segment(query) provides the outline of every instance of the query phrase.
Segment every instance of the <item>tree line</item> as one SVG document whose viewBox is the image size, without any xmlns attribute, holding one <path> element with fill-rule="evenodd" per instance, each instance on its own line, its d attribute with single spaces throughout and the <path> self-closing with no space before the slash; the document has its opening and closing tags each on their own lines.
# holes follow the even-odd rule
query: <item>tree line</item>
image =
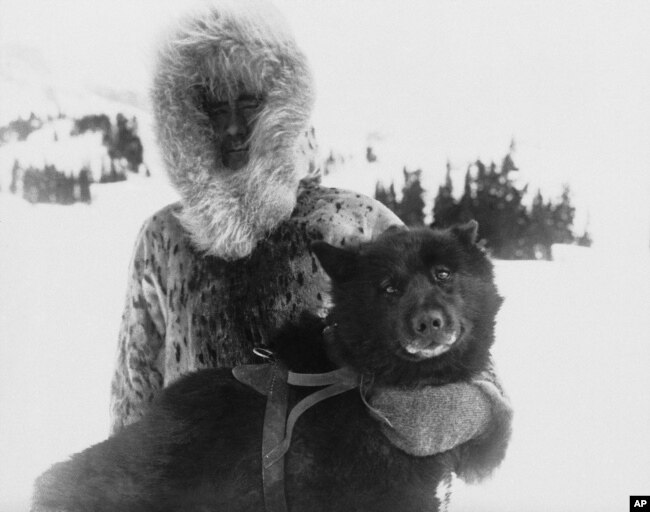
<svg viewBox="0 0 650 512">
<path fill-rule="evenodd" d="M 519 170 L 514 163 L 511 153 L 507 153 L 498 167 L 494 162 L 488 165 L 479 160 L 469 166 L 465 174 L 464 189 L 459 200 L 454 193 L 451 175 L 451 166 L 447 164 L 445 182 L 439 186 L 432 210 L 432 227 L 444 227 L 474 219 L 479 222 L 479 237 L 487 250 L 495 257 L 505 259 L 552 259 L 551 246 L 556 243 L 590 246 L 592 242 L 588 230 L 578 235 L 574 230 L 575 209 L 571 202 L 571 191 L 569 185 L 565 185 L 559 200 L 546 200 L 539 189 L 529 207 L 522 202 L 528 190 L 528 185 L 518 186 L 510 174 Z M 425 226 L 425 203 L 423 197 L 425 191 L 421 184 L 422 170 L 410 171 L 403 168 L 404 182 L 401 200 L 397 200 L 393 183 L 387 187 L 380 183 L 376 185 L 375 198 L 394 211 L 407 226 Z"/>
<path fill-rule="evenodd" d="M 143 146 L 138 135 L 138 126 L 136 117 L 130 119 L 118 112 L 113 126 L 109 117 L 104 114 L 87 115 L 73 120 L 70 136 L 75 137 L 87 132 L 100 132 L 102 136 L 102 143 L 107 149 L 107 163 L 103 161 L 98 183 L 108 183 L 127 180 L 127 172 L 138 173 L 143 163 Z M 90 184 L 96 181 L 87 166 L 67 174 L 52 164 L 45 164 L 42 168 L 31 165 L 24 166 L 17 159 L 13 165 L 9 190 L 12 194 L 18 194 L 31 203 L 46 203 L 69 204 L 76 202 L 91 202 Z M 52 122 L 52 118 L 43 121 L 32 113 L 27 121 L 20 118 L 0 128 L 0 144 L 13 140 L 23 141 L 34 131 L 41 129 L 48 122 Z M 56 143 L 59 139 L 55 131 L 54 138 Z M 149 176 L 149 170 L 145 168 L 145 174 Z M 59 119 L 67 117 L 61 113 Z"/>
<path fill-rule="evenodd" d="M 63 172 L 58 170 L 54 165 L 46 165 L 42 170 L 31 166 L 23 169 L 16 160 L 12 169 L 12 179 L 9 189 L 12 194 L 20 193 L 22 197 L 31 203 L 43 203 L 72 204 L 76 202 L 91 203 L 90 182 L 90 176 L 87 169 L 82 169 L 76 177 L 71 172 L 68 176 Z"/>
<path fill-rule="evenodd" d="M 143 146 L 138 134 L 138 123 L 135 117 L 129 119 L 119 112 L 116 117 L 114 128 L 108 116 L 104 114 L 94 115 L 88 115 L 74 121 L 74 127 L 71 135 L 79 135 L 89 131 L 102 132 L 102 142 L 107 148 L 107 152 L 111 162 L 110 169 L 103 172 L 100 181 L 101 183 L 126 180 L 126 173 L 129 171 L 137 174 L 143 161 Z"/>
</svg>

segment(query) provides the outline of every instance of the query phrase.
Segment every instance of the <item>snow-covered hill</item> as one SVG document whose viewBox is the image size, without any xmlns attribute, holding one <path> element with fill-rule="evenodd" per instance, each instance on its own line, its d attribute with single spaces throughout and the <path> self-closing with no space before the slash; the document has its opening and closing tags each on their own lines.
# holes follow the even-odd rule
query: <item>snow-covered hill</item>
<svg viewBox="0 0 650 512">
<path fill-rule="evenodd" d="M 0 140 L 0 189 L 7 191 L 11 178 L 11 170 L 16 159 L 24 166 L 33 165 L 41 169 L 46 164 L 52 164 L 67 173 L 78 173 L 82 166 L 87 166 L 98 180 L 102 162 L 107 156 L 99 133 L 85 133 L 79 136 L 71 136 L 75 119 L 90 115 L 106 114 L 113 124 L 118 114 L 137 119 L 138 133 L 144 148 L 144 160 L 146 165 L 155 172 L 162 167 L 153 132 L 152 122 L 147 100 L 140 93 L 128 90 L 117 90 L 81 82 L 73 75 L 53 71 L 39 51 L 32 47 L 14 44 L 3 46 L 0 61 L 0 98 L 7 99 L 0 102 L 0 126 L 5 126 L 17 119 L 28 120 L 33 114 L 43 125 L 22 141 L 11 138 L 4 145 Z"/>
<path fill-rule="evenodd" d="M 495 356 L 515 409 L 514 436 L 507 459 L 491 481 L 479 486 L 458 485 L 452 503 L 452 511 L 485 512 L 626 511 L 628 495 L 647 493 L 650 480 L 650 443 L 648 438 L 650 387 L 650 319 L 646 310 L 650 300 L 650 262 L 647 255 L 634 260 L 622 251 L 615 257 L 590 250 L 563 248 L 558 262 L 496 262 L 498 282 L 506 301 L 499 318 Z M 131 250 L 141 220 L 176 197 L 164 180 L 134 176 L 130 181 L 93 188 L 93 205 L 31 205 L 6 193 L 0 194 L 0 468 L 0 512 L 26 511 L 32 479 L 54 462 L 107 436 L 109 384 Z"/>
</svg>

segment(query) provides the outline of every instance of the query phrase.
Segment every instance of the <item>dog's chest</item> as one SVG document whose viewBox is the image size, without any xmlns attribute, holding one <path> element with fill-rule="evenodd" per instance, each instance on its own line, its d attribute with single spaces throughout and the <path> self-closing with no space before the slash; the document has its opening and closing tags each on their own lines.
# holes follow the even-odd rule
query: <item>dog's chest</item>
<svg viewBox="0 0 650 512">
<path fill-rule="evenodd" d="M 341 396 L 322 403 L 307 412 L 296 427 L 291 447 L 286 462 L 287 500 L 297 510 L 321 510 L 313 508 L 315 503 L 324 504 L 322 510 L 332 511 L 369 510 L 377 511 L 388 510 L 439 510 L 440 503 L 435 493 L 440 481 L 449 477 L 443 465 L 436 457 L 413 457 L 394 447 L 382 433 L 378 421 L 370 417 L 358 395 L 358 390 L 352 390 Z"/>
</svg>

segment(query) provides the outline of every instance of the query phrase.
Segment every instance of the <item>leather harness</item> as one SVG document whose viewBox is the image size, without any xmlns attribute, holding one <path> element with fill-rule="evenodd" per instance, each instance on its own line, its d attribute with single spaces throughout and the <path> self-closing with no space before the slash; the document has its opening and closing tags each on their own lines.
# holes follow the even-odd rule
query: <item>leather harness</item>
<svg viewBox="0 0 650 512">
<path fill-rule="evenodd" d="M 305 374 L 290 372 L 281 362 L 275 361 L 271 363 L 252 365 L 241 365 L 233 368 L 232 373 L 237 380 L 251 387 L 267 397 L 264 419 L 262 447 L 262 475 L 265 510 L 269 512 L 287 512 L 284 478 L 284 457 L 290 446 L 293 429 L 298 418 L 307 410 L 321 401 L 360 386 L 360 376 L 350 369 L 344 368 L 321 374 Z M 324 387 L 300 400 L 287 415 L 288 385 L 302 387 Z M 269 358 L 273 356 L 269 351 L 257 349 L 256 354 Z"/>
</svg>

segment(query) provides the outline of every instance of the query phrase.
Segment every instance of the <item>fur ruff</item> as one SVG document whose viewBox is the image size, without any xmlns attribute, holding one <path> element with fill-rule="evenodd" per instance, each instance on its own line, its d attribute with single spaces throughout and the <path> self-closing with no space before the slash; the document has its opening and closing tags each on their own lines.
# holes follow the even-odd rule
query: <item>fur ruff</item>
<svg viewBox="0 0 650 512">
<path fill-rule="evenodd" d="M 213 4 L 185 18 L 163 44 L 159 53 L 152 93 L 158 140 L 171 181 L 181 195 L 183 208 L 180 219 L 198 249 L 225 259 L 237 259 L 249 255 L 258 242 L 290 215 L 295 206 L 299 181 L 307 175 L 309 168 L 303 146 L 313 102 L 312 76 L 305 58 L 278 12 L 266 3 L 241 1 Z M 221 160 L 218 136 L 211 127 L 204 109 L 206 99 L 233 100 L 243 93 L 257 95 L 264 101 L 250 138 L 249 164 L 236 172 L 224 167 Z"/>
</svg>

